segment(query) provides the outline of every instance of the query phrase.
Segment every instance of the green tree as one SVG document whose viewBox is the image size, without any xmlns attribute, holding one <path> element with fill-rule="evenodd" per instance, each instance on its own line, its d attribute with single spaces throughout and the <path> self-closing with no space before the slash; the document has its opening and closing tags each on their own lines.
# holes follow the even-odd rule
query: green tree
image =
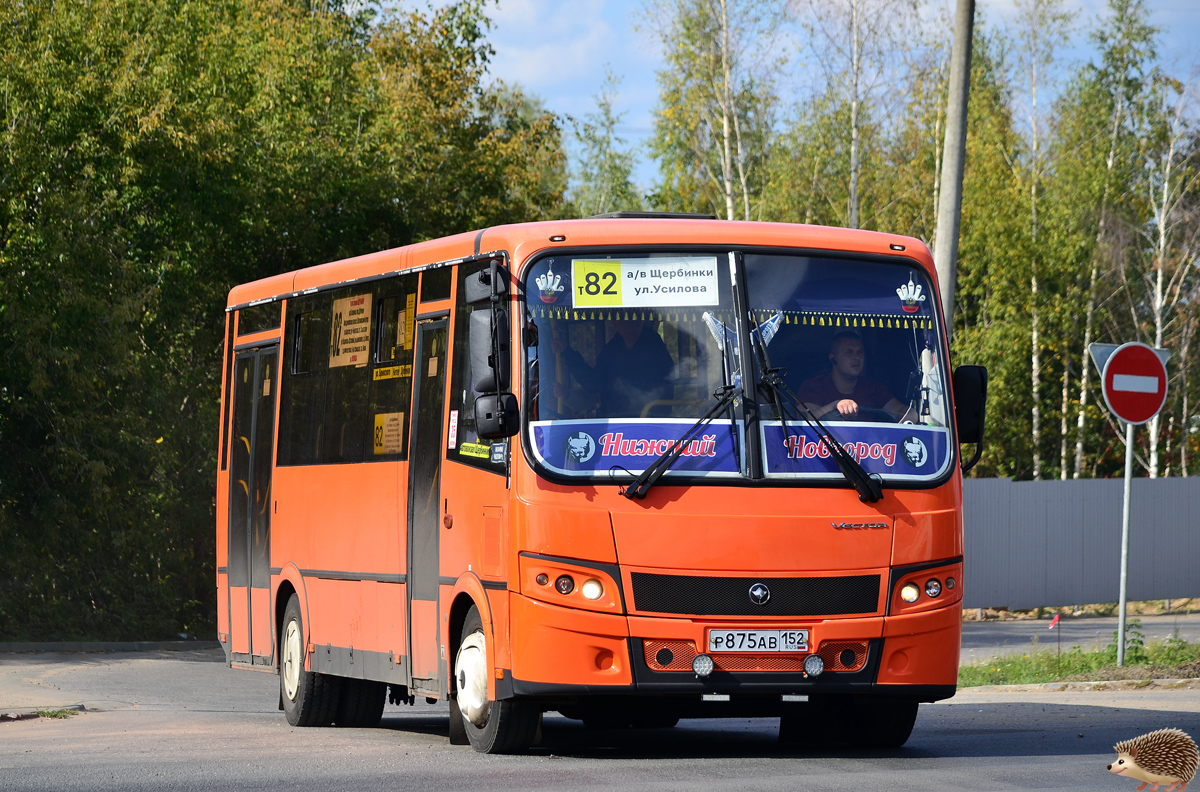
<svg viewBox="0 0 1200 792">
<path fill-rule="evenodd" d="M 0 6 L 0 113 L 0 345 L 6 356 L 0 375 L 0 638 L 158 638 L 184 632 L 212 635 L 215 619 L 213 482 L 225 294 L 238 283 L 326 261 L 485 225 L 551 216 L 559 210 L 565 179 L 561 137 L 555 118 L 487 84 L 486 18 L 479 2 L 460 2 L 433 12 L 376 17 L 370 9 L 347 13 L 352 4 L 259 0 L 84 0 L 73 4 L 36 0 Z"/>
<path fill-rule="evenodd" d="M 625 140 L 617 135 L 616 129 L 625 115 L 614 113 L 613 107 L 620 81 L 610 70 L 601 92 L 596 96 L 597 110 L 585 116 L 582 122 L 576 123 L 574 133 L 580 149 L 579 160 L 576 172 L 579 185 L 573 192 L 572 199 L 581 215 L 586 217 L 617 210 L 640 210 L 644 204 L 633 181 L 633 172 L 636 162 L 635 150 L 624 148 Z"/>
<path fill-rule="evenodd" d="M 749 0 L 661 0 L 651 11 L 661 23 L 658 32 L 664 48 L 666 67 L 658 73 L 660 97 L 650 149 L 659 159 L 662 181 L 650 201 L 661 209 L 710 212 L 728 219 L 760 219 L 760 199 L 771 136 L 771 115 L 774 99 L 771 89 L 772 62 L 761 60 L 769 48 L 772 15 L 766 5 Z"/>
</svg>

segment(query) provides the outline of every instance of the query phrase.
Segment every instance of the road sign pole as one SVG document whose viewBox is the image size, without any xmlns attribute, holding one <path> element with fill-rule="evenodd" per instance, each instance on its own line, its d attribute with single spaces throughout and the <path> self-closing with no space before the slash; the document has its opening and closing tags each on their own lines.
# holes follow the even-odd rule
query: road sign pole
<svg viewBox="0 0 1200 792">
<path fill-rule="evenodd" d="M 1131 489 L 1134 447 L 1134 427 L 1150 420 L 1161 411 L 1166 399 L 1168 383 L 1166 364 L 1170 356 L 1169 351 L 1150 347 L 1137 341 L 1119 345 L 1092 343 L 1088 350 L 1101 373 L 1101 386 L 1106 405 L 1126 426 L 1126 449 L 1117 643 L 1117 665 L 1125 666 L 1125 651 L 1129 536 L 1131 517 Z"/>
<path fill-rule="evenodd" d="M 1125 666 L 1125 654 L 1128 560 L 1131 506 L 1131 492 L 1134 428 L 1133 423 L 1126 423 L 1126 450 L 1122 533 L 1118 631 L 1117 642 L 1117 666 Z"/>
</svg>

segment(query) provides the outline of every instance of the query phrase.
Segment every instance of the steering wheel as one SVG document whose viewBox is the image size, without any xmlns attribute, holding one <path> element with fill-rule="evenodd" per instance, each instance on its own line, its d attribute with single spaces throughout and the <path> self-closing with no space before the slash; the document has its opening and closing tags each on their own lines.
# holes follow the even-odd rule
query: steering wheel
<svg viewBox="0 0 1200 792">
<path fill-rule="evenodd" d="M 866 408 L 860 407 L 856 413 L 848 416 L 842 414 L 834 408 L 817 417 L 820 420 L 832 420 L 865 422 L 898 423 L 898 419 L 891 413 L 881 408 Z"/>
</svg>

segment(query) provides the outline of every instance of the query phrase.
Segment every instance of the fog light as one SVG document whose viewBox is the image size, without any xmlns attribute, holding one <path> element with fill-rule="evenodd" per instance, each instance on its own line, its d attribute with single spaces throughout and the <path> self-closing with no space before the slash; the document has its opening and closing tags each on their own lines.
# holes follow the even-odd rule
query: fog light
<svg viewBox="0 0 1200 792">
<path fill-rule="evenodd" d="M 934 598 L 940 594 L 942 589 L 940 581 L 936 579 L 930 579 L 925 586 L 925 592 L 929 597 Z"/>
<path fill-rule="evenodd" d="M 714 669 L 714 662 L 712 658 L 705 654 L 698 654 L 694 659 L 692 665 L 693 670 L 698 677 L 704 678 L 710 676 Z"/>
<path fill-rule="evenodd" d="M 918 587 L 912 583 L 908 583 L 903 586 L 900 593 L 901 599 L 907 603 L 914 603 L 919 597 L 920 593 Z"/>
<path fill-rule="evenodd" d="M 951 590 L 955 588 L 956 582 L 954 578 L 948 577 L 946 583 L 946 588 Z"/>
<path fill-rule="evenodd" d="M 812 677 L 818 677 L 823 673 L 825 666 L 823 659 L 819 655 L 811 654 L 805 660 L 803 666 L 806 673 Z"/>
<path fill-rule="evenodd" d="M 555 582 L 555 587 L 559 593 L 565 595 L 569 594 L 574 590 L 575 586 L 573 578 L 568 575 L 560 575 Z"/>
<path fill-rule="evenodd" d="M 549 580 L 548 575 L 544 573 L 539 573 L 535 579 L 537 584 L 544 586 L 548 584 Z"/>
<path fill-rule="evenodd" d="M 581 587 L 581 592 L 584 597 L 589 600 L 598 600 L 603 594 L 603 588 L 601 583 L 594 579 L 588 579 Z"/>
</svg>

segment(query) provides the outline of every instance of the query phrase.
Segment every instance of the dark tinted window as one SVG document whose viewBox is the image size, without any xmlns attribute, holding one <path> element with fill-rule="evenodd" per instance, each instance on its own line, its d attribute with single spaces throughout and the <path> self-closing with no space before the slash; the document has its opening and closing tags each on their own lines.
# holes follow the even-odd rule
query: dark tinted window
<svg viewBox="0 0 1200 792">
<path fill-rule="evenodd" d="M 296 299 L 289 304 L 285 340 L 285 360 L 290 361 L 289 374 L 283 378 L 278 458 L 280 466 L 393 460 L 406 458 L 412 371 L 413 341 L 417 280 L 416 274 Z"/>
<path fill-rule="evenodd" d="M 454 267 L 441 267 L 435 269 L 427 270 L 422 273 L 421 292 L 421 301 L 427 301 L 449 299 Z"/>
<path fill-rule="evenodd" d="M 375 459 L 407 459 L 414 351 L 417 275 L 408 275 L 381 282 L 376 288 L 376 301 L 373 362 L 371 367 L 370 400 L 371 441 L 368 455 Z"/>
<path fill-rule="evenodd" d="M 469 334 L 470 316 L 475 309 L 490 309 L 490 303 L 484 302 L 474 306 L 465 304 L 463 284 L 467 276 L 477 273 L 488 266 L 488 260 L 459 264 L 458 297 L 454 311 L 453 362 L 450 397 L 450 423 L 447 441 L 447 458 L 456 461 L 500 473 L 505 471 L 504 457 L 499 455 L 508 449 L 495 449 L 499 460 L 492 462 L 493 445 L 506 442 L 480 439 L 475 429 L 474 406 L 477 394 L 472 387 L 473 375 L 469 351 Z"/>
<path fill-rule="evenodd" d="M 238 311 L 239 318 L 238 331 L 239 336 L 280 328 L 282 303 L 277 301 L 261 305 L 244 308 Z"/>
<path fill-rule="evenodd" d="M 316 464 L 322 460 L 326 374 L 330 335 L 330 296 L 326 293 L 290 300 L 288 306 L 288 318 L 284 342 L 285 375 L 281 379 L 281 396 L 278 465 Z"/>
</svg>

